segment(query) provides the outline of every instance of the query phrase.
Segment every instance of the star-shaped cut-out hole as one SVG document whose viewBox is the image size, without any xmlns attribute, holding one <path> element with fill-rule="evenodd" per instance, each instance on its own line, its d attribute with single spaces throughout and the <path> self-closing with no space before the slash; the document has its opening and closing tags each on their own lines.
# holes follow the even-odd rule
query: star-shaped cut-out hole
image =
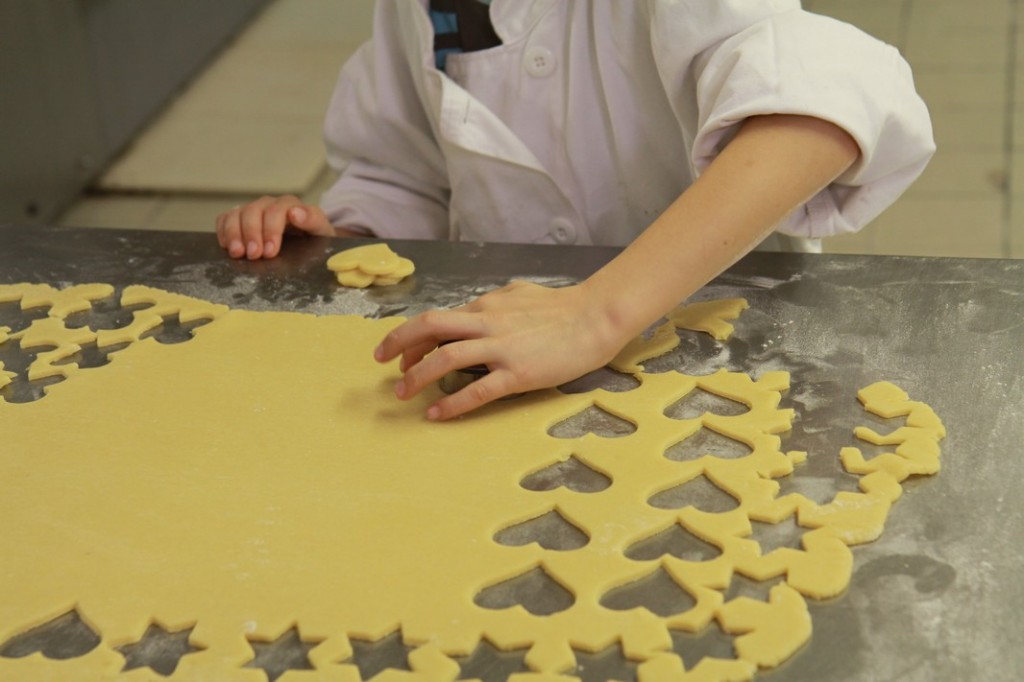
<svg viewBox="0 0 1024 682">
<path fill-rule="evenodd" d="M 761 549 L 761 555 L 764 556 L 777 549 L 782 548 L 802 549 L 801 538 L 806 529 L 797 524 L 795 516 L 791 514 L 777 523 L 768 523 L 751 520 L 752 533 L 748 538 L 757 542 Z"/>
<path fill-rule="evenodd" d="M 741 403 L 699 388 L 695 388 L 682 398 L 669 406 L 664 411 L 665 416 L 678 420 L 693 419 L 700 417 L 705 414 L 713 414 L 723 416 L 736 416 L 741 415 L 749 411 L 749 407 Z"/>
<path fill-rule="evenodd" d="M 737 459 L 748 455 L 754 451 L 746 444 L 719 434 L 712 429 L 703 426 L 693 435 L 667 448 L 664 453 L 665 458 L 675 461 L 691 461 L 707 455 L 722 459 Z"/>
<path fill-rule="evenodd" d="M 606 608 L 623 611 L 635 608 L 643 608 L 658 616 L 665 617 L 684 613 L 696 606 L 696 601 L 692 595 L 675 581 L 664 568 L 659 566 L 655 571 L 637 580 L 612 589 L 601 598 L 600 604 Z"/>
<path fill-rule="evenodd" d="M 528 652 L 526 648 L 503 651 L 499 649 L 486 639 L 482 639 L 472 653 L 468 656 L 453 658 L 460 667 L 459 680 L 477 679 L 486 682 L 504 682 L 513 674 L 531 672 L 525 663 L 525 657 Z"/>
<path fill-rule="evenodd" d="M 361 679 L 365 681 L 370 680 L 383 671 L 389 669 L 409 671 L 408 655 L 415 648 L 405 645 L 399 629 L 375 641 L 366 640 L 354 637 L 350 637 L 353 654 L 345 663 L 351 665 L 355 665 L 359 670 Z"/>
<path fill-rule="evenodd" d="M 626 658 L 620 644 L 615 644 L 601 651 L 592 653 L 574 649 L 577 663 L 576 667 L 563 674 L 577 677 L 582 682 L 634 682 L 637 678 L 637 663 Z"/>
<path fill-rule="evenodd" d="M 100 636 L 86 623 L 82 620 L 77 611 L 73 610 L 27 631 L 12 637 L 0 646 L 0 657 L 11 658 L 21 658 L 39 652 L 46 658 L 61 660 L 83 656 L 98 646 L 101 640 Z"/>
<path fill-rule="evenodd" d="M 605 438 L 614 438 L 626 436 L 636 431 L 636 426 L 630 422 L 607 411 L 596 405 L 592 405 L 579 413 L 552 426 L 548 432 L 552 437 L 565 439 L 578 438 L 590 433 Z"/>
<path fill-rule="evenodd" d="M 670 634 L 673 643 L 672 649 L 682 660 L 686 670 L 692 670 L 703 658 L 715 658 L 729 660 L 734 660 L 736 656 L 733 643 L 735 638 L 726 634 L 714 621 L 698 633 L 689 633 L 670 629 Z"/>
<path fill-rule="evenodd" d="M 608 488 L 612 481 L 608 476 L 592 468 L 573 455 L 564 461 L 557 462 L 528 475 L 521 480 L 520 485 L 525 489 L 542 492 L 556 489 L 563 486 L 575 492 L 586 493 L 600 492 Z"/>
<path fill-rule="evenodd" d="M 815 456 L 810 455 L 805 463 L 796 466 L 791 474 L 777 479 L 779 486 L 777 498 L 796 493 L 820 505 L 825 505 L 832 501 L 838 492 L 860 492 L 859 483 L 861 477 L 844 471 L 838 457 Z"/>
<path fill-rule="evenodd" d="M 289 670 L 312 670 L 313 667 L 308 658 L 308 652 L 320 643 L 304 641 L 296 628 L 292 628 L 272 642 L 249 639 L 249 643 L 255 654 L 253 659 L 245 664 L 245 668 L 258 668 L 264 670 L 268 678 L 268 682 L 272 682 Z"/>
<path fill-rule="evenodd" d="M 708 513 L 718 513 L 730 511 L 737 508 L 739 504 L 738 500 L 728 493 L 717 486 L 712 481 L 702 474 L 684 483 L 667 489 L 657 493 L 647 500 L 649 505 L 662 509 L 679 509 L 690 506 Z"/>
<path fill-rule="evenodd" d="M 770 589 L 784 581 L 783 576 L 777 576 L 761 581 L 751 579 L 737 572 L 733 572 L 729 585 L 724 595 L 724 601 L 728 602 L 740 597 L 745 597 L 765 602 L 769 600 Z"/>
<path fill-rule="evenodd" d="M 174 673 L 182 657 L 205 649 L 191 645 L 189 639 L 194 627 L 172 632 L 157 624 L 151 624 L 138 642 L 116 648 L 125 658 L 125 665 L 121 670 L 125 671 L 137 668 L 148 667 L 164 677 Z"/>
</svg>

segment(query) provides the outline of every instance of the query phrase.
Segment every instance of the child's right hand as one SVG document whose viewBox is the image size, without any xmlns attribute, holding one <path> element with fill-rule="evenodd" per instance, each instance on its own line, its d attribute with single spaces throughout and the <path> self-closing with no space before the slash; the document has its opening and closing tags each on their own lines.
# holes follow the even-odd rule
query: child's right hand
<svg viewBox="0 0 1024 682">
<path fill-rule="evenodd" d="M 283 233 L 288 226 L 313 235 L 324 236 L 334 236 L 336 231 L 319 207 L 305 204 L 293 194 L 277 197 L 265 196 L 243 206 L 236 207 L 218 216 L 216 220 L 216 231 L 219 244 L 233 258 L 247 257 L 250 261 L 262 258 L 274 258 L 280 251 Z"/>
</svg>

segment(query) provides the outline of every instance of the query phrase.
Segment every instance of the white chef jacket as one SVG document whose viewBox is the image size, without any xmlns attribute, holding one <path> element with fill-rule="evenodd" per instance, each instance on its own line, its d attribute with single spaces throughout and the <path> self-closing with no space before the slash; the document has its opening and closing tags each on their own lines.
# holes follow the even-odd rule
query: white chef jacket
<svg viewBox="0 0 1024 682">
<path fill-rule="evenodd" d="M 501 242 L 624 245 L 632 241 L 709 165 L 747 117 L 763 114 L 802 114 L 831 121 L 847 131 L 861 147 L 860 159 L 837 180 L 777 226 L 778 234 L 814 239 L 859 229 L 894 201 L 922 171 L 935 148 L 927 109 L 915 92 L 909 67 L 895 49 L 844 23 L 803 11 L 795 0 L 494 0 L 489 11 L 502 46 L 448 57 L 446 74 L 434 67 L 433 32 L 425 0 L 377 0 L 373 37 L 343 67 L 327 114 L 325 132 L 329 163 L 341 172 L 338 181 L 321 199 L 331 223 L 386 238 L 441 239 Z"/>
</svg>

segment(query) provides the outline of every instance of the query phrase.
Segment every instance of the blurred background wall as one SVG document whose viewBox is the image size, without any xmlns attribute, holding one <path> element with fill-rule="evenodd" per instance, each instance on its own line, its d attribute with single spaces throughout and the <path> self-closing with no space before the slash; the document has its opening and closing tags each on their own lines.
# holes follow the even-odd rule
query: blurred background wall
<svg viewBox="0 0 1024 682">
<path fill-rule="evenodd" d="M 0 222 L 211 231 L 215 214 L 262 194 L 295 193 L 313 202 L 333 179 L 325 164 L 319 128 L 340 64 L 370 35 L 372 2 L 361 0 L 0 0 Z M 917 86 L 932 112 L 939 152 L 920 180 L 893 207 L 859 234 L 826 240 L 825 249 L 834 252 L 1024 258 L 1024 58 L 1018 27 L 1018 0 L 807 0 L 804 8 L 844 20 L 899 48 L 913 67 Z"/>
</svg>

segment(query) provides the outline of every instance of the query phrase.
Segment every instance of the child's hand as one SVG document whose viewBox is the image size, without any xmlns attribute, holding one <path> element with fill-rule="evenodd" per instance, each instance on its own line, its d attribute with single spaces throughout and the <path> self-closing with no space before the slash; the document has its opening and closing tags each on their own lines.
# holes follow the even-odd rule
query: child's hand
<svg viewBox="0 0 1024 682">
<path fill-rule="evenodd" d="M 289 226 L 310 234 L 322 236 L 334 236 L 335 231 L 323 212 L 316 206 L 305 204 L 295 196 L 286 195 L 279 197 L 265 196 L 244 206 L 236 207 L 218 216 L 216 222 L 216 231 L 219 244 L 233 258 L 245 257 L 251 260 L 276 257 L 280 250 L 283 232 Z"/>
<path fill-rule="evenodd" d="M 382 363 L 402 355 L 400 367 L 404 375 L 394 389 L 399 399 L 409 399 L 450 372 L 475 365 L 487 365 L 489 373 L 457 392 L 440 400 L 427 410 L 428 419 L 443 420 L 458 416 L 499 398 L 524 391 L 555 386 L 574 379 L 609 362 L 626 342 L 606 312 L 605 303 L 584 284 L 555 290 L 524 282 L 515 282 L 457 309 L 449 311 L 430 311 L 411 319 L 390 332 L 375 351 L 375 358 Z"/>
</svg>

